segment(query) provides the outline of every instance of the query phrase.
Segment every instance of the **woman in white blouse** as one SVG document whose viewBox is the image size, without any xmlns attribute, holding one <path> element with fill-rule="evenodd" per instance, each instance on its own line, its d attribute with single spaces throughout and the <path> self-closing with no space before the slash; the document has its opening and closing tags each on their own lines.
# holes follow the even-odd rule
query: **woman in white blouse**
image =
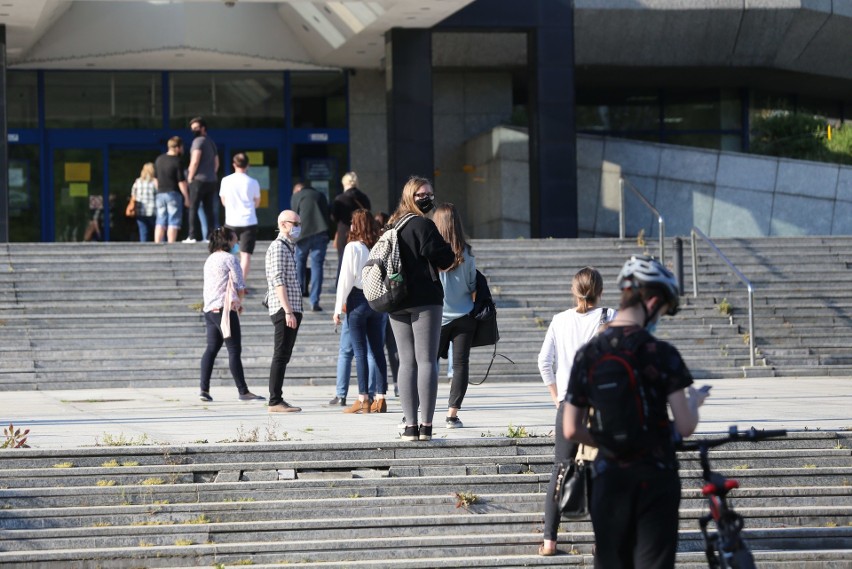
<svg viewBox="0 0 852 569">
<path fill-rule="evenodd" d="M 599 272 L 591 267 L 585 267 L 576 273 L 572 281 L 572 291 L 576 306 L 555 315 L 549 327 L 538 358 L 538 365 L 541 376 L 558 410 L 555 424 L 561 428 L 555 428 L 554 464 L 551 479 L 545 499 L 545 509 L 544 540 L 538 551 L 540 555 L 549 556 L 556 554 L 557 531 L 560 520 L 560 514 L 554 496 L 557 476 L 560 466 L 575 457 L 577 446 L 563 437 L 561 403 L 565 397 L 573 361 L 578 349 L 594 337 L 600 329 L 615 316 L 615 310 L 597 307 L 603 288 L 603 281 Z"/>
<path fill-rule="evenodd" d="M 387 387 L 386 360 L 384 354 L 384 334 L 387 316 L 371 309 L 364 295 L 361 273 L 368 259 L 370 250 L 379 237 L 377 225 L 370 211 L 362 209 L 353 212 L 347 242 L 342 255 L 333 319 L 336 324 L 340 324 L 342 316 L 347 318 L 352 346 L 355 356 L 358 383 L 359 397 L 351 406 L 344 409 L 344 413 L 355 413 L 386 412 L 387 408 L 385 398 Z M 370 401 L 368 354 L 368 349 L 372 352 L 377 369 L 377 377 L 375 389 L 375 403 Z"/>
<path fill-rule="evenodd" d="M 213 400 L 210 394 L 210 381 L 216 357 L 224 342 L 228 351 L 230 370 L 239 392 L 239 401 L 265 400 L 264 398 L 250 392 L 245 381 L 244 372 L 241 360 L 241 333 L 239 316 L 242 312 L 242 300 L 246 287 L 240 265 L 233 253 L 238 250 L 237 237 L 231 228 L 218 228 L 211 235 L 208 247 L 210 254 L 204 265 L 203 309 L 207 334 L 207 346 L 201 360 L 200 385 L 200 400 L 208 402 Z M 224 317 L 230 326 L 230 337 L 224 338 L 222 324 Z"/>
</svg>

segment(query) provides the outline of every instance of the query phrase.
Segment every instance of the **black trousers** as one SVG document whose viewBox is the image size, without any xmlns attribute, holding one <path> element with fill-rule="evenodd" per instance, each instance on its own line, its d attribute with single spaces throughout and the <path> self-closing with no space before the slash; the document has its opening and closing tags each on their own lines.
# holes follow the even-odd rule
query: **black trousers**
<svg viewBox="0 0 852 569">
<path fill-rule="evenodd" d="M 201 360 L 200 381 L 200 392 L 210 392 L 210 381 L 216 357 L 223 344 L 227 347 L 229 362 L 229 367 L 235 383 L 240 394 L 244 394 L 249 391 L 245 381 L 243 367 L 241 361 L 241 331 L 239 317 L 235 311 L 229 311 L 231 330 L 231 338 L 223 339 L 220 324 L 221 326 L 222 312 L 204 312 L 206 326 L 207 346 Z"/>
<path fill-rule="evenodd" d="M 453 372 L 448 403 L 449 408 L 461 409 L 463 400 L 466 394 L 469 383 L 469 366 L 470 352 L 477 323 L 475 319 L 468 314 L 450 322 L 441 328 L 440 346 L 444 346 L 446 342 L 452 342 Z"/>
<path fill-rule="evenodd" d="M 207 221 L 208 233 L 212 233 L 216 228 L 214 218 L 214 200 L 218 199 L 218 194 L 219 182 L 202 182 L 194 181 L 189 185 L 190 203 L 190 207 L 188 217 L 188 237 L 193 238 L 199 241 L 209 239 L 209 235 L 200 235 L 200 231 L 195 228 L 201 224 L 198 218 L 199 205 L 202 205 Z"/>
<path fill-rule="evenodd" d="M 561 467 L 576 456 L 578 445 L 564 437 L 563 424 L 563 410 L 566 403 L 561 403 L 556 415 L 554 430 L 555 443 L 554 448 L 554 463 L 552 468 L 551 477 L 546 494 L 544 507 L 545 517 L 543 532 L 543 539 L 557 541 L 558 528 L 561 520 L 561 516 L 558 505 L 554 499 L 558 474 Z"/>
<path fill-rule="evenodd" d="M 670 569 L 674 568 L 678 537 L 679 504 L 681 492 L 680 481 L 677 471 L 673 469 L 663 469 L 651 464 L 636 464 L 626 467 L 607 465 L 602 470 L 596 461 L 594 482 L 592 486 L 591 513 L 596 543 L 595 567 L 599 569 Z"/>
<path fill-rule="evenodd" d="M 287 364 L 289 363 L 302 317 L 302 313 L 295 313 L 297 324 L 296 329 L 287 327 L 284 310 L 280 309 L 278 313 L 274 314 L 271 318 L 274 326 L 274 347 L 269 379 L 269 407 L 283 403 L 283 383 Z"/>
</svg>

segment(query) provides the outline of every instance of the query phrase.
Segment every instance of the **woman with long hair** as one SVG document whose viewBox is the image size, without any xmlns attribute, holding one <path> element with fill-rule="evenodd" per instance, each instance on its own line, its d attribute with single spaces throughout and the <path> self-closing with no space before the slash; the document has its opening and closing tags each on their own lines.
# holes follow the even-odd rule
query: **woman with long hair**
<svg viewBox="0 0 852 569">
<path fill-rule="evenodd" d="M 216 357 L 224 342 L 228 351 L 230 370 L 239 393 L 238 399 L 242 401 L 264 400 L 264 398 L 250 392 L 246 384 L 241 359 L 241 333 L 239 317 L 243 310 L 242 301 L 246 287 L 240 265 L 233 253 L 238 250 L 236 233 L 231 229 L 222 227 L 215 230 L 211 235 L 208 247 L 210 253 L 204 265 L 203 311 L 206 325 L 207 346 L 201 360 L 200 387 L 200 400 L 208 402 L 213 400 L 210 394 L 210 379 Z M 225 339 L 222 328 L 223 321 L 230 326 L 230 336 Z"/>
<path fill-rule="evenodd" d="M 148 162 L 143 165 L 139 176 L 135 181 L 132 187 L 131 194 L 135 201 L 135 217 L 139 232 L 139 241 L 144 242 L 149 241 L 149 235 L 152 239 L 155 226 L 156 214 L 156 203 L 157 184 L 155 174 L 154 162 Z"/>
<path fill-rule="evenodd" d="M 342 315 L 347 319 L 351 344 L 355 355 L 359 394 L 358 400 L 349 407 L 344 409 L 344 413 L 355 413 L 386 412 L 387 408 L 385 398 L 387 387 L 386 361 L 384 355 L 384 330 L 386 323 L 386 315 L 375 311 L 368 304 L 363 292 L 362 271 L 369 257 L 369 252 L 378 239 L 378 227 L 371 213 L 363 208 L 353 212 L 348 234 L 348 241 L 344 249 L 338 281 L 335 307 L 333 317 L 335 324 L 340 324 Z M 375 390 L 375 404 L 370 399 L 368 349 L 372 354 L 377 370 L 377 376 Z"/>
<path fill-rule="evenodd" d="M 476 320 L 469 314 L 473 309 L 476 287 L 476 271 L 475 260 L 470 246 L 466 241 L 461 218 L 455 206 L 451 203 L 443 203 L 437 207 L 433 219 L 440 234 L 449 244 L 454 254 L 454 262 L 439 274 L 444 291 L 443 310 L 439 352 L 443 355 L 452 342 L 452 376 L 446 421 L 446 427 L 452 429 L 464 426 L 457 415 L 467 390 L 469 378 L 469 362 L 470 352 L 476 327 Z"/>
<path fill-rule="evenodd" d="M 408 295 L 400 308 L 389 315 L 400 358 L 398 381 L 401 402 L 405 417 L 401 439 L 409 441 L 431 441 L 433 417 L 437 398 L 438 372 L 437 359 L 443 303 L 443 290 L 437 271 L 452 266 L 455 255 L 432 221 L 425 216 L 434 208 L 434 192 L 429 179 L 412 176 L 404 186 L 399 204 L 389 221 L 390 227 L 404 219 L 409 218 L 397 235 L 403 276 L 406 280 Z M 418 411 L 421 422 L 418 427 Z"/>
<path fill-rule="evenodd" d="M 584 267 L 573 276 L 572 283 L 572 294 L 575 307 L 556 314 L 549 327 L 538 358 L 538 363 L 540 374 L 557 409 L 555 434 L 554 463 L 545 501 L 544 541 L 539 550 L 539 555 L 548 556 L 556 554 L 557 535 L 560 518 L 557 502 L 554 498 L 558 474 L 561 466 L 574 458 L 578 447 L 562 435 L 562 407 L 560 403 L 564 400 L 568 385 L 568 380 L 577 350 L 594 337 L 605 324 L 615 316 L 615 311 L 597 306 L 603 291 L 603 278 L 594 267 Z"/>
</svg>

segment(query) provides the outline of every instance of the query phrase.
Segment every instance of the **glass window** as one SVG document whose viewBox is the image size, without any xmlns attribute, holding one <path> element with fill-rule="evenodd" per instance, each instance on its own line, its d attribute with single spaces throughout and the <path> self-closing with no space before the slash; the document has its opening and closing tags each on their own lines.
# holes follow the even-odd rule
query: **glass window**
<svg viewBox="0 0 852 569">
<path fill-rule="evenodd" d="M 578 90 L 577 97 L 576 120 L 578 130 L 608 131 L 655 130 L 659 129 L 659 97 L 655 91 L 624 91 L 619 88 L 619 93 L 603 89 Z"/>
<path fill-rule="evenodd" d="M 35 145 L 24 145 L 12 144 L 8 146 L 9 216 L 9 236 L 11 242 L 36 242 L 41 240 L 40 209 L 40 170 L 39 147 Z"/>
<path fill-rule="evenodd" d="M 45 119 L 47 128 L 160 128 L 162 124 L 161 74 L 152 72 L 45 72 Z"/>
<path fill-rule="evenodd" d="M 664 138 L 664 142 L 670 144 L 711 149 L 718 150 L 725 150 L 738 152 L 742 151 L 742 138 L 738 135 L 728 135 L 718 134 L 703 133 L 699 134 L 666 134 Z"/>
<path fill-rule="evenodd" d="M 38 100 L 37 73 L 25 71 L 9 71 L 7 75 L 7 94 L 8 128 L 38 128 Z"/>
<path fill-rule="evenodd" d="M 188 128 L 188 121 L 195 116 L 204 116 L 210 129 L 235 128 L 285 128 L 284 105 L 284 73 L 271 72 L 267 73 L 201 73 L 189 72 L 170 74 L 170 96 L 171 110 L 170 127 L 175 128 Z"/>
<path fill-rule="evenodd" d="M 291 84 L 293 123 L 294 128 L 346 128 L 346 81 L 342 72 L 294 72 L 290 74 Z"/>
<path fill-rule="evenodd" d="M 664 129 L 669 130 L 708 130 L 737 129 L 741 128 L 741 105 L 736 90 L 707 89 L 706 90 L 672 91 L 666 93 L 664 113 Z"/>
<path fill-rule="evenodd" d="M 749 119 L 752 124 L 756 118 L 766 118 L 778 114 L 786 114 L 794 111 L 795 107 L 794 97 L 790 95 L 782 93 L 775 93 L 757 90 L 752 90 L 749 111 Z"/>
</svg>

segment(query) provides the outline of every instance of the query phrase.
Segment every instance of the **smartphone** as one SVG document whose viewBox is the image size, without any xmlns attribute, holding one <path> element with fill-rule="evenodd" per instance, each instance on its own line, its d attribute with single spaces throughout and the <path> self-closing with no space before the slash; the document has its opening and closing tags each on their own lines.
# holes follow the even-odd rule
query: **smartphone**
<svg viewBox="0 0 852 569">
<path fill-rule="evenodd" d="M 712 389 L 712 385 L 707 384 L 702 386 L 697 390 L 705 394 L 710 393 L 708 392 Z"/>
</svg>

